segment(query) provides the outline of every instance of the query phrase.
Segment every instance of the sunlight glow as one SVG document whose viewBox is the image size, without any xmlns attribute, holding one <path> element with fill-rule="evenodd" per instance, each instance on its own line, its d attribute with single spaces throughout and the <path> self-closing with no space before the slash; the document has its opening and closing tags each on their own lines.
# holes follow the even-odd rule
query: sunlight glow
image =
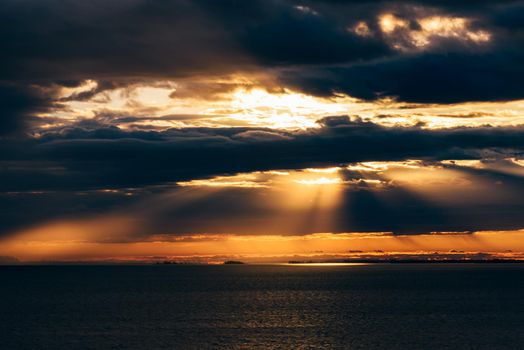
<svg viewBox="0 0 524 350">
<path fill-rule="evenodd" d="M 269 262 L 310 261 L 314 263 L 327 260 L 333 267 L 345 262 L 328 261 L 331 259 L 377 259 L 402 258 L 443 259 L 495 257 L 501 258 L 524 259 L 524 231 L 489 231 L 473 233 L 428 234 L 412 236 L 397 236 L 381 233 L 343 233 L 339 234 L 327 233 L 297 236 L 218 235 L 174 236 L 178 239 L 157 237 L 157 240 L 130 243 L 118 242 L 57 241 L 50 239 L 27 242 L 16 237 L 4 238 L 0 243 L 0 255 L 16 256 L 23 261 L 83 261 L 144 262 L 149 263 L 168 260 L 185 262 L 216 263 L 232 258 L 252 262 Z M 331 266 L 326 263 L 321 266 Z"/>
<path fill-rule="evenodd" d="M 379 17 L 379 23 L 380 27 L 383 32 L 388 34 L 398 29 L 399 28 L 406 28 L 409 26 L 409 22 L 403 19 L 397 17 L 392 14 L 385 14 Z"/>
<path fill-rule="evenodd" d="M 306 117 L 311 114 L 320 115 L 332 115 L 346 112 L 344 105 L 340 105 L 318 98 L 299 93 L 295 93 L 287 90 L 282 93 L 273 93 L 260 89 L 244 90 L 246 89 L 240 89 L 232 94 L 231 108 L 236 111 L 234 115 L 252 120 L 259 120 L 274 127 L 284 128 L 300 126 L 302 128 L 315 126 L 315 121 Z"/>
<path fill-rule="evenodd" d="M 338 172 L 342 169 L 339 167 L 332 167 L 328 168 L 310 168 L 304 169 L 305 172 L 318 173 L 326 173 L 333 174 Z"/>
<path fill-rule="evenodd" d="M 430 46 L 436 40 L 440 38 L 451 38 L 462 41 L 478 44 L 485 43 L 491 40 L 491 34 L 483 30 L 474 30 L 470 29 L 471 20 L 466 18 L 458 17 L 432 16 L 420 18 L 414 20 L 418 25 L 419 28 L 413 29 L 408 20 L 396 16 L 390 13 L 387 13 L 380 16 L 378 20 L 379 26 L 383 33 L 389 36 L 393 47 L 400 50 L 410 50 L 414 48 L 422 49 Z"/>
<path fill-rule="evenodd" d="M 480 126 L 488 124 L 494 126 L 512 126 L 524 124 L 524 101 L 492 102 L 474 102 L 449 105 L 408 104 L 397 102 L 393 99 L 384 99 L 373 102 L 365 102 L 343 95 L 327 98 L 316 97 L 289 90 L 272 88 L 272 82 L 257 83 L 241 76 L 230 81 L 216 78 L 207 80 L 186 82 L 164 81 L 152 83 L 144 83 L 103 91 L 87 99 L 69 100 L 70 96 L 96 89 L 96 81 L 88 80 L 76 88 L 63 88 L 60 107 L 39 115 L 41 119 L 35 127 L 35 136 L 52 128 L 62 128 L 80 121 L 93 121 L 95 125 L 116 126 L 125 130 L 161 130 L 184 127 L 267 127 L 289 129 L 319 128 L 317 120 L 325 116 L 348 115 L 389 127 L 399 127 L 444 128 L 460 126 Z M 447 20 L 428 19 L 428 33 L 438 32 Z M 421 32 L 415 39 L 409 34 L 412 49 L 414 40 L 430 40 L 435 34 L 427 35 Z M 442 29 L 444 33 L 467 37 L 453 28 L 461 24 L 449 24 L 452 28 Z M 390 39 L 393 44 L 396 40 L 394 31 Z"/>
<path fill-rule="evenodd" d="M 360 21 L 362 22 L 358 22 L 356 26 L 347 30 L 353 31 L 356 34 L 363 37 L 368 37 L 372 35 L 372 33 L 369 27 L 366 22 Z"/>
<path fill-rule="evenodd" d="M 342 179 L 338 178 L 333 178 L 321 177 L 321 178 L 306 180 L 295 180 L 295 182 L 304 185 L 310 185 L 308 186 L 315 185 L 327 185 L 340 184 Z"/>
</svg>

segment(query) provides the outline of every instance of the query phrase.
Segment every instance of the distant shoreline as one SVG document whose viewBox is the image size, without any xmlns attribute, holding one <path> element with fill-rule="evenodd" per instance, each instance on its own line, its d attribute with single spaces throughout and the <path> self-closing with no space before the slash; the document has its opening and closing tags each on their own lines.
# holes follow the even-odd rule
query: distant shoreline
<svg viewBox="0 0 524 350">
<path fill-rule="evenodd" d="M 462 264 L 466 263 L 473 264 L 479 264 L 492 263 L 496 264 L 501 263 L 524 263 L 524 260 L 512 259 L 452 259 L 428 260 L 406 259 L 355 259 L 353 260 L 327 261 L 289 261 L 288 264 L 300 264 L 304 265 L 311 264 L 335 264 L 339 263 L 344 264 L 358 263 L 369 264 Z"/>
<path fill-rule="evenodd" d="M 237 265 L 313 265 L 329 265 L 374 264 L 389 264 L 393 265 L 398 264 L 486 264 L 524 264 L 524 260 L 512 259 L 475 259 L 463 260 L 459 259 L 437 260 L 396 259 L 356 259 L 354 260 L 309 261 L 267 262 L 241 262 L 229 262 L 208 264 L 195 262 L 191 263 L 169 263 L 141 262 L 137 263 L 125 262 L 83 262 L 79 261 L 67 262 L 25 262 L 0 264 L 0 267 L 15 266 L 214 266 Z"/>
</svg>

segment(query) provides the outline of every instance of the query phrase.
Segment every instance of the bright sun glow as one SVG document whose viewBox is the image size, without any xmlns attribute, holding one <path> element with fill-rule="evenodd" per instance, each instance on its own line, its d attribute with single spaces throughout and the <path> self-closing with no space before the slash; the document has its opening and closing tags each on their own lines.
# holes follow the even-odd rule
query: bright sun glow
<svg viewBox="0 0 524 350">
<path fill-rule="evenodd" d="M 409 50 L 415 48 L 422 49 L 431 45 L 433 40 L 440 38 L 452 38 L 463 41 L 467 41 L 478 44 L 490 41 L 491 37 L 490 33 L 481 29 L 471 30 L 471 20 L 466 18 L 458 17 L 433 16 L 425 17 L 414 20 L 419 28 L 413 29 L 408 20 L 401 18 L 389 13 L 380 16 L 378 22 L 380 28 L 384 34 L 390 36 L 391 43 L 394 48 L 402 50 Z M 406 38 L 408 43 L 406 46 Z"/>
<path fill-rule="evenodd" d="M 362 119 L 386 126 L 404 126 L 421 125 L 425 128 L 436 128 L 460 126 L 477 126 L 489 124 L 495 126 L 519 125 L 524 123 L 524 101 L 469 103 L 450 105 L 416 105 L 410 104 L 408 109 L 404 104 L 389 100 L 370 102 L 359 101 L 348 96 L 341 96 L 330 98 L 319 98 L 288 90 L 272 91 L 240 81 L 237 87 L 221 92 L 218 98 L 210 99 L 188 98 L 173 94 L 182 83 L 170 81 L 150 85 L 142 84 L 102 92 L 86 100 L 66 100 L 73 95 L 86 92 L 97 87 L 97 83 L 91 80 L 87 80 L 77 88 L 63 88 L 61 97 L 65 99 L 62 103 L 66 108 L 40 115 L 43 119 L 38 128 L 43 130 L 53 127 L 70 125 L 81 120 L 95 119 L 99 122 L 108 123 L 123 129 L 134 129 L 161 130 L 171 128 L 194 127 L 263 127 L 293 129 L 299 129 L 320 127 L 317 120 L 323 117 L 341 115 L 357 116 Z M 421 30 L 417 31 L 410 31 L 408 36 L 412 42 L 411 48 L 422 45 L 435 36 L 472 37 L 483 33 L 470 31 L 462 33 L 460 27 L 468 21 L 450 18 L 430 17 L 421 20 Z M 226 84 L 222 81 L 218 82 L 199 82 L 199 88 L 211 90 L 218 87 L 212 84 Z M 131 123 L 125 121 L 130 116 L 139 117 Z M 395 41 L 396 32 L 392 32 L 390 40 Z M 392 19 L 386 16 L 386 22 Z M 52 116 L 52 122 L 46 122 Z"/>
<path fill-rule="evenodd" d="M 311 127 L 315 126 L 315 121 L 307 117 L 312 114 L 319 115 L 333 115 L 346 112 L 345 105 L 339 105 L 330 101 L 303 94 L 286 91 L 283 93 L 273 93 L 260 89 L 250 89 L 252 90 L 239 89 L 232 95 L 231 106 L 236 116 L 243 117 L 247 120 L 259 123 L 263 121 L 267 125 L 284 128 L 300 126 L 301 127 Z"/>
<path fill-rule="evenodd" d="M 304 185 L 331 185 L 338 184 L 342 183 L 340 178 L 333 178 L 321 177 L 321 178 L 302 180 L 295 180 L 296 183 Z"/>
<path fill-rule="evenodd" d="M 406 28 L 410 25 L 409 24 L 406 20 L 401 19 L 391 14 L 383 14 L 379 19 L 379 24 L 381 28 L 381 30 L 385 33 L 390 33 L 398 29 L 399 28 Z"/>
</svg>

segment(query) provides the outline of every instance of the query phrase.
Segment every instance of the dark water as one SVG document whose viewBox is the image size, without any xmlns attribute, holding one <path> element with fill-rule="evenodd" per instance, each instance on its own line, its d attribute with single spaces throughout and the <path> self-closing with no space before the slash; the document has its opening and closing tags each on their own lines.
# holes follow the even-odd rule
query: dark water
<svg viewBox="0 0 524 350">
<path fill-rule="evenodd" d="M 294 349 L 524 349 L 524 265 L 476 265 L 389 265 L 320 267 L 310 266 L 28 266 L 0 267 L 0 349 Z"/>
</svg>

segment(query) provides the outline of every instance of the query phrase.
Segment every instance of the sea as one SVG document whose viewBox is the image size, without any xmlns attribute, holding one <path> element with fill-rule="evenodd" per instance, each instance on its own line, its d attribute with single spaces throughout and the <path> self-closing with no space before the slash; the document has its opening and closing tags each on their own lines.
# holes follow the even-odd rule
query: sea
<svg viewBox="0 0 524 350">
<path fill-rule="evenodd" d="M 524 349 L 524 264 L 500 264 L 381 264 L 359 265 L 148 265 L 142 266 L 98 265 L 44 266 L 0 266 L 0 350 L 37 349 L 63 350 L 82 349 L 386 349 Z"/>
</svg>

